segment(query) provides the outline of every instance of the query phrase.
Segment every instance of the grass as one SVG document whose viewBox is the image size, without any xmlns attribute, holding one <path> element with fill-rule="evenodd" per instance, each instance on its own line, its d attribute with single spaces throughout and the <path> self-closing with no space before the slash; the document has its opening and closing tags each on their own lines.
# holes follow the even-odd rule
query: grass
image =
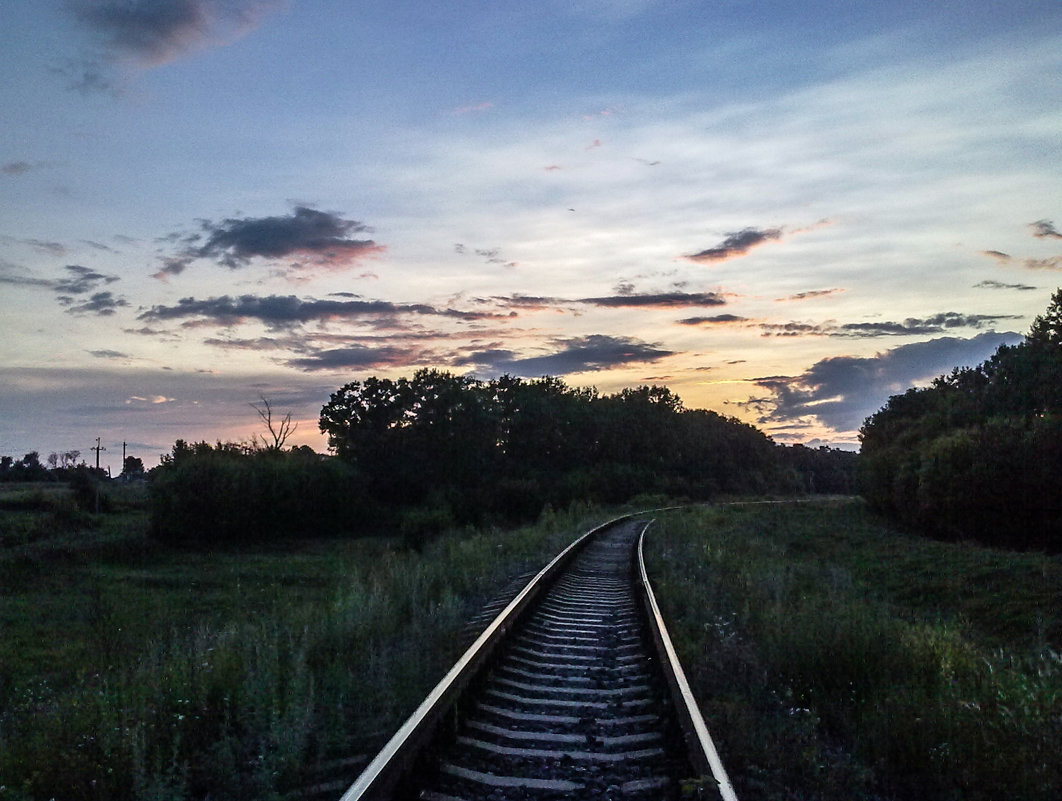
<svg viewBox="0 0 1062 801">
<path fill-rule="evenodd" d="M 546 514 L 537 525 L 514 531 L 456 532 L 427 544 L 419 554 L 398 546 L 396 538 L 333 539 L 204 552 L 170 548 L 147 538 L 143 507 L 135 496 L 115 495 L 115 514 L 93 516 L 70 509 L 62 491 L 19 488 L 12 504 L 0 496 L 0 626 L 0 800 L 105 799 L 275 798 L 306 783 L 316 764 L 377 750 L 453 661 L 465 619 L 513 574 L 538 566 L 596 517 L 587 508 Z"/>
<path fill-rule="evenodd" d="M 666 514 L 651 533 L 648 559 L 661 601 L 708 722 L 742 800 L 763 798 L 872 799 L 1053 799 L 1062 796 L 1062 772 L 1056 755 L 1062 752 L 1062 563 L 1059 558 L 930 541 L 898 532 L 868 513 L 859 502 L 723 506 Z"/>
</svg>

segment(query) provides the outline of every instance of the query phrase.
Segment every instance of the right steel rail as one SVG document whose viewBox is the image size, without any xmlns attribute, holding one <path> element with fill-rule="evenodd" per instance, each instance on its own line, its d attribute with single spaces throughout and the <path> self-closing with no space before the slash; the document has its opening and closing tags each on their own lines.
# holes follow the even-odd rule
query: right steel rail
<svg viewBox="0 0 1062 801">
<path fill-rule="evenodd" d="M 710 773 L 718 785 L 719 793 L 724 801 L 737 801 L 737 797 L 710 735 L 685 675 L 663 619 L 649 580 L 644 559 L 644 543 L 646 532 L 655 520 L 643 527 L 637 546 L 639 583 L 651 631 L 671 693 L 679 723 L 693 764 L 705 777 Z"/>
</svg>

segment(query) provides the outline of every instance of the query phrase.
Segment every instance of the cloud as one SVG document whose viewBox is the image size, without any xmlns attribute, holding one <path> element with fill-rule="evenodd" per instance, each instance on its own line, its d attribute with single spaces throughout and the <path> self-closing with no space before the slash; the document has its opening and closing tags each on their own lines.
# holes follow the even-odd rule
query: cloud
<svg viewBox="0 0 1062 801">
<path fill-rule="evenodd" d="M 50 288 L 54 287 L 55 280 L 39 278 L 31 274 L 25 269 L 11 263 L 0 261 L 0 284 L 6 284 L 16 286 L 39 287 Z"/>
<path fill-rule="evenodd" d="M 104 274 L 87 267 L 79 265 L 67 265 L 65 277 L 54 279 L 39 278 L 29 275 L 16 266 L 4 263 L 0 265 L 0 282 L 13 285 L 51 289 L 57 294 L 56 300 L 71 314 L 92 314 L 107 316 L 113 315 L 117 308 L 128 306 L 129 302 L 109 291 L 96 291 L 101 287 L 120 280 L 118 276 Z M 92 293 L 90 299 L 77 302 L 75 296 L 80 296 Z"/>
<path fill-rule="evenodd" d="M 422 358 L 412 349 L 392 346 L 374 347 L 359 345 L 352 345 L 348 347 L 321 350 L 309 356 L 288 360 L 287 365 L 304 370 L 375 369 L 387 367 L 404 367 L 424 362 Z"/>
<path fill-rule="evenodd" d="M 970 328 L 979 329 L 999 321 L 1021 319 L 1021 315 L 969 315 L 952 312 L 945 312 L 922 318 L 907 318 L 902 321 L 883 321 L 837 324 L 833 322 L 815 323 L 790 322 L 784 323 L 762 323 L 760 327 L 763 336 L 778 336 L 787 337 L 808 335 L 847 338 L 872 338 L 884 336 L 905 336 L 935 334 L 958 328 Z"/>
<path fill-rule="evenodd" d="M 120 280 L 118 276 L 102 274 L 92 269 L 79 265 L 67 265 L 64 269 L 68 272 L 68 277 L 59 279 L 54 282 L 55 291 L 62 294 L 84 294 L 92 291 L 103 285 L 113 283 Z"/>
<path fill-rule="evenodd" d="M 69 4 L 79 22 L 98 37 L 109 57 L 117 56 L 129 59 L 142 66 L 154 66 L 171 61 L 198 47 L 231 41 L 255 27 L 264 14 L 278 3 L 264 0 L 74 0 Z"/>
<path fill-rule="evenodd" d="M 1005 263 L 1011 261 L 1011 256 L 1004 252 L 997 250 L 986 250 L 982 251 L 982 255 L 985 255 Z"/>
<path fill-rule="evenodd" d="M 731 314 L 722 314 L 711 316 L 701 316 L 685 318 L 677 321 L 679 324 L 692 326 L 707 325 L 719 325 L 738 324 L 748 322 L 749 318 L 739 316 Z"/>
<path fill-rule="evenodd" d="M 180 299 L 176 305 L 159 305 L 141 313 L 137 319 L 149 322 L 182 319 L 196 319 L 221 325 L 232 325 L 255 319 L 272 328 L 282 328 L 314 321 L 324 321 L 337 319 L 390 320 L 400 315 L 421 315 L 445 317 L 463 321 L 498 319 L 498 314 L 487 312 L 475 312 L 438 308 L 424 304 L 399 304 L 378 300 L 333 300 L 301 299 L 294 296 L 264 296 L 243 295 L 238 297 L 222 296 L 198 300 L 191 297 Z"/>
<path fill-rule="evenodd" d="M 844 292 L 845 290 L 841 288 L 830 288 L 832 289 L 807 291 L 781 298 L 775 298 L 776 302 L 798 301 L 827 296 Z"/>
<path fill-rule="evenodd" d="M 1007 284 L 992 280 L 986 280 L 974 285 L 974 288 L 997 289 L 1012 289 L 1022 291 L 1030 291 L 1038 289 L 1037 287 L 1021 284 Z"/>
<path fill-rule="evenodd" d="M 1027 269 L 1046 270 L 1062 270 L 1062 256 L 1055 256 L 1043 259 L 1027 259 L 1022 263 Z"/>
<path fill-rule="evenodd" d="M 345 267 L 367 257 L 384 252 L 384 247 L 369 239 L 354 239 L 349 235 L 370 231 L 368 227 L 358 221 L 346 219 L 337 214 L 299 206 L 290 215 L 254 218 L 229 218 L 220 222 L 202 221 L 201 226 L 207 241 L 199 245 L 200 235 L 173 235 L 185 245 L 179 253 L 161 258 L 163 265 L 156 277 L 180 274 L 196 259 L 211 259 L 228 268 L 235 269 L 245 266 L 254 258 L 273 260 L 290 257 L 309 259 L 315 264 L 330 267 Z"/>
<path fill-rule="evenodd" d="M 510 268 L 518 267 L 518 262 L 508 260 L 501 255 L 500 248 L 474 248 L 473 252 L 484 259 L 486 263 L 500 265 Z M 454 252 L 460 255 L 466 255 L 469 251 L 468 247 L 461 243 L 455 243 L 454 248 Z"/>
<path fill-rule="evenodd" d="M 454 108 L 451 113 L 457 115 L 463 115 L 471 113 L 485 111 L 493 107 L 493 103 L 486 101 L 478 103 L 462 106 Z"/>
<path fill-rule="evenodd" d="M 1042 219 L 1028 225 L 1033 229 L 1033 236 L 1040 238 L 1047 238 L 1062 239 L 1062 234 L 1056 230 L 1052 221 Z"/>
<path fill-rule="evenodd" d="M 713 292 L 688 293 L 684 292 L 650 293 L 634 293 L 628 284 L 621 284 L 616 295 L 580 298 L 564 298 L 544 296 L 533 296 L 516 294 L 509 296 L 496 296 L 481 302 L 489 302 L 503 307 L 536 311 L 555 310 L 578 305 L 587 305 L 605 308 L 660 308 L 705 307 L 727 305 L 723 295 Z"/>
<path fill-rule="evenodd" d="M 100 350 L 96 350 L 88 351 L 89 354 L 96 358 L 105 359 L 125 359 L 129 358 L 129 355 L 125 353 L 112 350 L 102 349 Z"/>
<path fill-rule="evenodd" d="M 890 395 L 899 393 L 911 386 L 924 383 L 959 366 L 972 366 L 983 362 L 1002 344 L 1012 344 L 1023 340 L 1020 334 L 987 332 L 968 339 L 946 337 L 905 345 L 869 357 L 839 356 L 822 359 L 799 376 L 771 376 L 754 379 L 754 383 L 770 393 L 765 396 L 751 399 L 743 405 L 755 411 L 761 424 L 781 422 L 789 424 L 814 420 L 836 431 L 854 431 L 860 427 L 865 418 L 881 407 Z"/>
<path fill-rule="evenodd" d="M 98 316 L 112 316 L 118 308 L 130 306 L 128 301 L 121 297 L 117 297 L 110 291 L 93 293 L 88 300 L 75 304 L 70 296 L 60 296 L 58 299 L 60 303 L 67 306 L 67 312 L 75 315 L 88 314 L 94 314 Z"/>
<path fill-rule="evenodd" d="M 47 162 L 36 162 L 32 163 L 24 161 L 12 161 L 0 165 L 0 174 L 13 176 L 20 175 L 48 166 Z"/>
<path fill-rule="evenodd" d="M 575 302 L 603 307 L 617 308 L 626 307 L 642 307 L 664 308 L 698 306 L 715 306 L 726 305 L 726 301 L 720 294 L 712 292 L 695 293 L 672 292 L 653 294 L 631 294 L 623 293 L 611 296 L 586 298 L 579 299 Z"/>
<path fill-rule="evenodd" d="M 745 228 L 740 231 L 728 233 L 723 241 L 716 246 L 685 257 L 691 261 L 700 262 L 711 262 L 722 261 L 745 255 L 752 248 L 768 241 L 780 239 L 783 233 L 781 228 L 762 229 L 752 228 Z"/>
<path fill-rule="evenodd" d="M 596 334 L 583 337 L 554 340 L 555 352 L 542 356 L 519 358 L 510 350 L 492 349 L 481 351 L 455 360 L 455 365 L 484 367 L 489 374 L 508 374 L 524 377 L 533 377 L 545 375 L 563 375 L 602 370 L 631 363 L 655 362 L 674 353 L 634 338 Z"/>
</svg>

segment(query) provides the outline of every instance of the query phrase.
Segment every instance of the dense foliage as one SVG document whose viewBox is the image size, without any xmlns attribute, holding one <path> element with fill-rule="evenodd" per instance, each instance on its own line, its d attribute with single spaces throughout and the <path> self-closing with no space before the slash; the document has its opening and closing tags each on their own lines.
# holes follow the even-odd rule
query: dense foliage
<svg viewBox="0 0 1062 801">
<path fill-rule="evenodd" d="M 702 500 L 726 493 L 850 489 L 854 455 L 806 448 L 785 458 L 766 435 L 749 425 L 705 410 L 688 410 L 669 388 L 644 386 L 601 397 L 593 389 L 571 388 L 555 376 L 529 380 L 506 376 L 487 382 L 426 368 L 410 378 L 356 380 L 337 390 L 321 411 L 320 426 L 337 456 L 358 471 L 374 501 L 385 507 L 424 507 L 447 510 L 457 522 L 531 518 L 547 504 L 559 509 L 576 500 L 616 504 L 644 492 Z"/>
<path fill-rule="evenodd" d="M 151 476 L 151 514 L 153 534 L 170 541 L 252 541 L 266 538 L 329 534 L 352 527 L 361 511 L 351 470 L 339 461 L 320 457 L 309 448 L 252 450 L 235 444 L 186 443 L 180 440 Z"/>
<path fill-rule="evenodd" d="M 866 420 L 861 431 L 861 477 L 863 493 L 872 506 L 904 522 L 940 536 L 970 537 L 1007 546 L 1059 548 L 1062 544 L 1062 293 L 1059 289 L 1044 315 L 1038 316 L 1024 342 L 1014 346 L 1001 346 L 991 358 L 977 367 L 958 369 L 935 380 L 931 386 L 892 397 L 880 411 Z"/>
</svg>

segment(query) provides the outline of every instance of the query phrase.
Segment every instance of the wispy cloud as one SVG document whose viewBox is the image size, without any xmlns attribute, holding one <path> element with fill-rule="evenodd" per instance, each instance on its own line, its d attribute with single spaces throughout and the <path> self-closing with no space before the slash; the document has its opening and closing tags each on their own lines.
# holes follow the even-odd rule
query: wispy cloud
<svg viewBox="0 0 1062 801">
<path fill-rule="evenodd" d="M 787 337 L 806 336 L 823 336 L 847 338 L 873 338 L 887 336 L 903 336 L 937 334 L 953 329 L 966 328 L 980 329 L 1001 321 L 1022 319 L 1020 315 L 987 315 L 944 312 L 924 318 L 907 318 L 902 321 L 880 321 L 838 324 L 832 321 L 821 323 L 790 322 L 782 323 L 761 323 L 760 327 L 763 336 Z"/>
<path fill-rule="evenodd" d="M 722 294 L 714 292 L 690 292 L 636 293 L 632 291 L 621 291 L 613 295 L 595 297 L 573 298 L 522 295 L 516 294 L 509 296 L 495 296 L 481 302 L 488 302 L 500 307 L 533 311 L 567 309 L 581 305 L 586 305 L 604 308 L 652 308 L 665 309 L 669 308 L 710 307 L 726 305 L 727 301 Z M 622 285 L 620 289 L 628 289 L 630 285 Z"/>
<path fill-rule="evenodd" d="M 692 261 L 703 263 L 720 262 L 747 254 L 752 248 L 769 241 L 781 239 L 783 232 L 782 228 L 774 228 L 762 229 L 749 227 L 736 232 L 728 233 L 721 244 L 684 257 Z"/>
<path fill-rule="evenodd" d="M 293 296 L 265 296 L 243 295 L 235 298 L 228 295 L 197 300 L 191 297 L 180 299 L 176 305 L 157 305 L 141 313 L 138 319 L 150 322 L 184 319 L 229 326 L 252 320 L 258 321 L 272 328 L 284 328 L 313 321 L 344 320 L 359 320 L 369 322 L 392 322 L 399 316 L 412 315 L 441 317 L 462 321 L 470 321 L 500 318 L 497 313 L 440 308 L 425 304 L 405 304 L 379 300 L 333 300 L 303 299 Z"/>
<path fill-rule="evenodd" d="M 110 316 L 116 313 L 117 309 L 129 306 L 128 301 L 122 297 L 116 296 L 109 290 L 92 294 L 88 299 L 78 302 L 67 296 L 61 296 L 59 300 L 61 304 L 66 305 L 69 313 L 77 315 L 84 315 L 88 314 L 100 316 Z"/>
<path fill-rule="evenodd" d="M 723 314 L 711 316 L 698 316 L 686 318 L 677 321 L 680 325 L 695 326 L 701 326 L 705 325 L 714 326 L 741 324 L 749 322 L 749 318 L 739 316 L 731 314 Z"/>
<path fill-rule="evenodd" d="M 1038 289 L 1038 287 L 1022 284 L 1009 284 L 991 280 L 980 281 L 974 288 L 995 289 L 1010 289 L 1022 291 L 1030 291 Z"/>
<path fill-rule="evenodd" d="M 515 376 L 530 377 L 545 375 L 563 375 L 608 369 L 634 363 L 655 362 L 674 353 L 659 346 L 633 338 L 595 334 L 589 336 L 554 340 L 555 352 L 540 356 L 518 357 L 513 351 L 499 348 L 482 351 L 455 360 L 455 365 L 480 367 L 489 374 L 510 374 Z"/>
<path fill-rule="evenodd" d="M 788 296 L 774 299 L 778 302 L 800 301 L 843 293 L 845 290 L 841 288 L 830 288 L 832 289 L 805 291 Z"/>
</svg>

